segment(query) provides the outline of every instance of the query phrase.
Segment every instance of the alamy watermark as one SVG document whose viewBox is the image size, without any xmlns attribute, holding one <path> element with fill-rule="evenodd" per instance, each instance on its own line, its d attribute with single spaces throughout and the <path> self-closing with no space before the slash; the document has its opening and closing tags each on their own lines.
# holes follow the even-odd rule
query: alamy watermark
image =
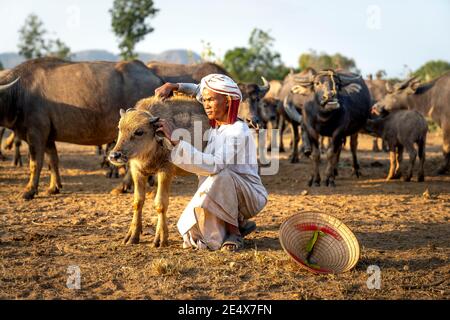
<svg viewBox="0 0 450 320">
<path fill-rule="evenodd" d="M 367 16 L 366 25 L 368 29 L 373 30 L 381 30 L 381 8 L 377 5 L 369 5 L 366 10 Z"/>
<path fill-rule="evenodd" d="M 68 279 L 67 277 L 66 285 L 68 289 L 76 290 L 80 290 L 81 288 L 81 274 L 80 267 L 76 265 L 69 265 L 67 269 Z"/>
<path fill-rule="evenodd" d="M 381 270 L 379 266 L 375 265 L 370 265 L 367 269 L 367 273 L 370 275 L 367 280 L 366 282 L 367 286 L 368 289 L 373 290 L 373 289 L 380 290 L 381 288 Z"/>
</svg>

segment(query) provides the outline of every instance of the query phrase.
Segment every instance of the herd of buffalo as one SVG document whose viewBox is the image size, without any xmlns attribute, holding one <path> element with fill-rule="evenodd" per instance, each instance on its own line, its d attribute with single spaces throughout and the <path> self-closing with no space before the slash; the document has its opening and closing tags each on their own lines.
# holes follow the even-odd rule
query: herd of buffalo
<svg viewBox="0 0 450 320">
<path fill-rule="evenodd" d="M 357 157 L 358 132 L 382 138 L 384 148 L 390 151 L 391 166 L 388 179 L 399 177 L 403 150 L 409 154 L 409 166 L 402 178 L 410 180 L 416 156 L 420 157 L 419 182 L 424 180 L 423 168 L 427 128 L 425 117 L 429 117 L 442 128 L 444 160 L 437 173 L 444 174 L 450 167 L 450 72 L 430 82 L 422 84 L 419 79 L 411 78 L 392 86 L 387 80 L 371 79 L 363 80 L 361 76 L 338 70 L 320 70 L 307 69 L 300 73 L 289 73 L 283 81 L 266 81 L 263 77 L 263 85 L 248 83 L 239 85 L 244 96 L 238 115 L 254 127 L 284 130 L 290 124 L 292 134 L 290 162 L 298 162 L 300 151 L 312 159 L 312 169 L 309 185 L 320 185 L 319 165 L 322 137 L 329 137 L 326 155 L 328 164 L 325 173 L 325 185 L 334 186 L 336 168 L 341 150 L 349 135 L 354 174 L 359 177 L 359 167 Z M 139 100 L 152 96 L 156 88 L 167 82 L 184 82 L 199 83 L 202 77 L 211 73 L 228 73 L 221 67 L 210 62 L 194 65 L 182 65 L 158 62 L 150 62 L 146 65 L 139 61 L 125 62 L 68 62 L 53 58 L 42 58 L 25 62 L 13 69 L 0 71 L 0 139 L 4 136 L 5 127 L 14 132 L 4 141 L 5 148 L 15 147 L 14 160 L 15 165 L 22 164 L 19 149 L 22 139 L 29 144 L 30 179 L 23 195 L 24 199 L 32 199 L 37 192 L 40 173 L 45 153 L 51 172 L 49 194 L 57 193 L 61 187 L 55 141 L 85 145 L 100 145 L 113 143 L 118 135 L 119 109 L 134 106 Z M 285 151 L 281 133 L 278 147 L 281 152 Z M 379 150 L 377 140 L 374 138 L 374 152 Z"/>
<path fill-rule="evenodd" d="M 176 97 L 163 101 L 153 96 L 156 89 L 166 82 L 182 82 L 199 83 L 204 76 L 213 73 L 227 74 L 226 70 L 213 63 L 186 65 L 152 62 L 146 65 L 140 61 L 122 62 L 70 62 L 52 58 L 41 58 L 25 62 L 11 70 L 0 71 L 0 142 L 7 127 L 12 132 L 3 145 L 7 148 L 14 148 L 14 164 L 21 164 L 20 149 L 21 140 L 26 141 L 29 147 L 30 178 L 23 194 L 23 199 L 32 200 L 37 193 L 40 175 L 46 154 L 51 174 L 48 194 L 57 194 L 62 187 L 55 141 L 84 145 L 102 146 L 106 144 L 109 151 L 118 142 L 112 153 L 126 145 L 129 150 L 127 168 L 123 184 L 118 188 L 120 192 L 130 188 L 134 181 L 135 197 L 135 215 L 125 241 L 129 243 L 137 243 L 142 229 L 141 214 L 147 181 L 156 178 L 158 184 L 154 207 L 159 214 L 155 246 L 167 245 L 166 215 L 170 182 L 175 175 L 187 174 L 170 165 L 168 144 L 156 132 L 154 125 L 158 118 L 168 119 L 178 126 L 192 131 L 194 121 L 199 121 L 207 127 L 208 121 L 201 104 L 187 97 Z M 428 127 L 425 117 L 429 117 L 442 128 L 444 159 L 437 173 L 444 174 L 450 169 L 450 71 L 426 84 L 414 77 L 393 85 L 382 79 L 363 79 L 358 75 L 340 70 L 319 70 L 308 69 L 298 73 L 289 73 L 283 81 L 261 79 L 263 84 L 239 83 L 243 97 L 238 116 L 256 128 L 279 129 L 282 133 L 289 124 L 292 134 L 290 159 L 292 163 L 298 162 L 300 152 L 311 158 L 311 173 L 308 186 L 320 186 L 321 180 L 319 166 L 324 137 L 329 137 L 326 152 L 327 163 L 324 178 L 326 186 L 334 187 L 341 150 L 349 137 L 353 163 L 353 173 L 358 177 L 360 173 L 357 155 L 358 133 L 374 135 L 374 150 L 378 150 L 377 138 L 381 138 L 383 146 L 390 155 L 390 168 L 387 180 L 402 177 L 406 181 L 411 180 L 416 156 L 420 160 L 418 181 L 424 181 L 425 146 Z M 408 169 L 400 170 L 404 149 L 409 154 Z M 277 144 L 280 151 L 286 151 L 281 134 Z M 274 148 L 272 139 L 267 148 Z M 0 160 L 4 159 L 0 149 Z"/>
</svg>

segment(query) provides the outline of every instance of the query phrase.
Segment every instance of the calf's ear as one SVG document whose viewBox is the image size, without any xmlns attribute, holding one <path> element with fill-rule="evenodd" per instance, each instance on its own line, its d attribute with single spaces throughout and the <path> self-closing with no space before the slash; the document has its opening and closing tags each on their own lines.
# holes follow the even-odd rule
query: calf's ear
<svg viewBox="0 0 450 320">
<path fill-rule="evenodd" d="M 415 93 L 418 88 L 421 84 L 421 81 L 420 80 L 416 80 L 412 82 L 411 82 L 408 87 L 408 93 L 411 94 Z"/>
</svg>

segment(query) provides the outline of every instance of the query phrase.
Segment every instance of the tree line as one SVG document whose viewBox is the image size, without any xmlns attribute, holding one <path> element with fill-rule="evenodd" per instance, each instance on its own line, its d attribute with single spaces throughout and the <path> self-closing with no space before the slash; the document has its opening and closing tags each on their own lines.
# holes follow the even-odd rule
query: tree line
<svg viewBox="0 0 450 320">
<path fill-rule="evenodd" d="M 255 28 L 250 34 L 247 46 L 234 48 L 227 51 L 222 60 L 217 56 L 209 43 L 203 43 L 204 48 L 202 54 L 203 61 L 210 61 L 220 64 L 232 75 L 235 80 L 242 82 L 259 82 L 261 75 L 268 79 L 281 80 L 291 71 L 283 62 L 280 54 L 273 49 L 275 39 L 271 36 L 270 32 Z M 111 28 L 117 39 L 122 60 L 131 60 L 137 57 L 135 49 L 137 43 L 141 41 L 155 29 L 151 25 L 151 20 L 160 10 L 154 7 L 153 0 L 114 0 L 112 7 L 109 11 L 111 18 Z M 72 56 L 70 48 L 59 38 L 54 39 L 48 38 L 48 32 L 37 15 L 31 14 L 27 18 L 23 27 L 19 30 L 20 38 L 18 46 L 20 54 L 28 59 L 50 56 L 70 60 Z M 317 70 L 326 69 L 342 69 L 358 73 L 360 72 L 354 59 L 338 53 L 332 54 L 310 50 L 309 52 L 303 53 L 299 56 L 298 65 L 293 71 L 298 72 L 311 67 Z M 428 62 L 410 74 L 416 76 L 426 81 L 430 80 L 450 70 L 450 64 L 446 61 L 439 60 Z M 379 70 L 376 74 L 376 78 L 383 78 L 387 73 L 383 70 Z M 0 69 L 3 68 L 0 62 Z"/>
</svg>

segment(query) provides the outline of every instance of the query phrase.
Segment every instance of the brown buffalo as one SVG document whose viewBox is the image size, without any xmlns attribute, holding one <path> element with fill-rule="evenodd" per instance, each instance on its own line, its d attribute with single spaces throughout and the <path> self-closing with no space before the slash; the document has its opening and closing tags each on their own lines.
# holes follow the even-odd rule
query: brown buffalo
<svg viewBox="0 0 450 320">
<path fill-rule="evenodd" d="M 225 69 L 218 65 L 213 63 L 208 62 L 204 63 L 187 65 L 183 64 L 166 63 L 162 62 L 151 61 L 147 63 L 147 67 L 152 71 L 165 82 L 178 83 L 200 83 L 201 79 L 207 75 L 216 73 L 225 75 L 229 76 Z"/>
<path fill-rule="evenodd" d="M 84 145 L 101 145 L 113 141 L 117 135 L 117 126 L 120 108 L 127 105 L 132 105 L 142 98 L 152 95 L 157 87 L 163 82 L 141 62 L 137 61 L 116 63 L 110 62 L 69 62 L 53 58 L 42 58 L 25 62 L 13 69 L 4 77 L 0 79 L 0 126 L 6 127 L 14 131 L 20 139 L 24 140 L 29 144 L 30 166 L 30 179 L 22 197 L 31 200 L 37 192 L 40 174 L 43 163 L 44 153 L 48 156 L 51 175 L 49 194 L 57 194 L 62 186 L 58 168 L 58 158 L 55 141 L 59 141 Z"/>
</svg>

